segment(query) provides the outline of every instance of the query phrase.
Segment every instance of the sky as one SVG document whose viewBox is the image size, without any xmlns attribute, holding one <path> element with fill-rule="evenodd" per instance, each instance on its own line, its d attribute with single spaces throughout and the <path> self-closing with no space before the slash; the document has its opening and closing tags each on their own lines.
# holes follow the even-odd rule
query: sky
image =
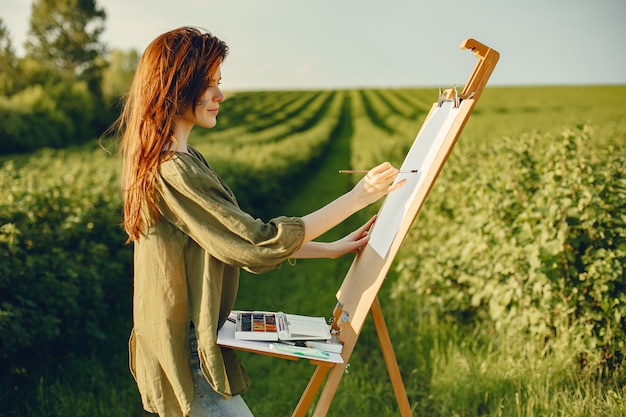
<svg viewBox="0 0 626 417">
<path fill-rule="evenodd" d="M 203 27 L 229 44 L 230 53 L 222 68 L 222 88 L 228 90 L 374 88 L 464 86 L 476 62 L 473 53 L 459 49 L 463 39 L 472 38 L 500 52 L 501 57 L 489 81 L 492 86 L 626 84 L 626 54 L 623 49 L 626 38 L 626 0 L 432 0 L 428 2 L 417 0 L 318 0 L 314 1 L 286 0 L 96 0 L 97 5 L 106 11 L 105 32 L 100 39 L 110 48 L 143 50 L 156 37 L 166 31 L 185 25 Z M 11 36 L 14 47 L 20 55 L 27 32 L 32 1 L 28 0 L 1 0 L 0 15 Z"/>
</svg>

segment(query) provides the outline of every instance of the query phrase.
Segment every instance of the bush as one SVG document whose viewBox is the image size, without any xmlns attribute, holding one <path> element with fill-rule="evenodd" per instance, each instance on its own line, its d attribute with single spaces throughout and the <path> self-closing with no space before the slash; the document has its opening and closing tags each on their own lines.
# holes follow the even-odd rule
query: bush
<svg viewBox="0 0 626 417">
<path fill-rule="evenodd" d="M 129 267 L 129 250 L 123 246 L 124 236 L 118 225 L 120 220 L 120 202 L 116 181 L 109 170 L 97 166 L 98 156 L 89 158 L 94 165 L 73 163 L 72 158 L 47 150 L 36 155 L 37 167 L 27 164 L 18 170 L 12 162 L 5 163 L 0 172 L 3 186 L 0 204 L 0 357 L 4 365 L 14 368 L 26 367 L 29 362 L 56 354 L 87 349 L 92 342 L 105 340 L 108 320 L 115 319 L 115 309 L 130 302 L 131 285 Z M 37 355 L 31 356 L 24 353 L 37 351 Z M 64 175 L 50 175 L 55 171 Z"/>
<path fill-rule="evenodd" d="M 491 320 L 496 332 L 525 332 L 545 341 L 547 351 L 557 336 L 577 335 L 579 345 L 577 353 L 582 365 L 605 365 L 611 368 L 619 364 L 625 351 L 626 327 L 623 319 L 626 315 L 626 182 L 622 152 L 612 148 L 601 155 L 589 155 L 586 145 L 590 140 L 590 127 L 581 127 L 555 136 L 530 135 L 519 139 L 507 138 L 494 147 L 470 150 L 463 156 L 456 152 L 444 172 L 444 179 L 434 190 L 417 223 L 422 225 L 408 250 L 412 254 L 399 265 L 400 280 L 395 289 L 397 296 L 404 292 L 427 295 L 430 303 L 441 311 L 471 320 L 480 319 Z M 468 162 L 482 154 L 483 166 L 479 169 Z"/>
<path fill-rule="evenodd" d="M 46 147 L 57 148 L 62 148 L 77 144 L 84 143 L 98 134 L 94 128 L 97 120 L 94 98 L 89 92 L 84 81 L 70 84 L 59 83 L 49 90 L 45 90 L 42 86 L 38 85 L 31 86 L 9 98 L 0 97 L 0 154 L 23 153 Z"/>
<path fill-rule="evenodd" d="M 18 153 L 27 152 L 43 147 L 61 147 L 67 145 L 67 138 L 73 137 L 74 133 L 71 120 L 65 114 L 58 110 L 54 100 L 41 86 L 37 85 L 26 89 L 10 98 L 0 98 L 0 154 Z"/>
</svg>

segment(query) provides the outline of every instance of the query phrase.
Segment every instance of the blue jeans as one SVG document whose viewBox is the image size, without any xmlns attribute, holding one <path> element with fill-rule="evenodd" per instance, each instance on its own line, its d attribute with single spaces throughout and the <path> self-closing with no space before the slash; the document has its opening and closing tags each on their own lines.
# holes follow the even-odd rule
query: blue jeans
<svg viewBox="0 0 626 417">
<path fill-rule="evenodd" d="M 195 390 L 195 396 L 192 405 L 191 411 L 188 417 L 254 417 L 240 394 L 230 399 L 226 399 L 214 391 L 207 381 L 202 373 L 197 352 L 197 344 L 194 329 L 190 329 L 191 357 L 191 364 Z"/>
</svg>

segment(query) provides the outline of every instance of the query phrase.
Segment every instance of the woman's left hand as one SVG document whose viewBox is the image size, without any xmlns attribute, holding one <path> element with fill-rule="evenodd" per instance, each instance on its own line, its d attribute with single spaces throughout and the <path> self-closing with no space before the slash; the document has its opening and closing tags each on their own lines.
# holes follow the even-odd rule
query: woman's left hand
<svg viewBox="0 0 626 417">
<path fill-rule="evenodd" d="M 336 255 L 330 257 L 334 259 L 351 252 L 358 252 L 369 242 L 369 231 L 376 220 L 376 215 L 359 228 L 342 238 L 334 242 L 328 244 L 332 246 L 332 251 Z"/>
<path fill-rule="evenodd" d="M 368 232 L 376 220 L 375 216 L 356 230 L 336 241 L 332 242 L 321 242 L 313 241 L 304 243 L 300 249 L 292 255 L 292 258 L 326 258 L 335 259 L 351 252 L 358 252 L 369 242 L 369 236 Z"/>
</svg>

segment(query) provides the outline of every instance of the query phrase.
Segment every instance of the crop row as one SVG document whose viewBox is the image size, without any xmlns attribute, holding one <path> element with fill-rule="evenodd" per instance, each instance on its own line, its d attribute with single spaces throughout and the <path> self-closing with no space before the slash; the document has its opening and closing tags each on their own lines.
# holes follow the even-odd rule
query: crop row
<svg viewBox="0 0 626 417">
<path fill-rule="evenodd" d="M 394 291 L 398 298 L 408 297 L 411 305 L 427 293 L 432 303 L 448 313 L 492 321 L 496 330 L 506 326 L 551 336 L 566 323 L 587 324 L 586 341 L 602 347 L 605 361 L 623 351 L 624 292 L 624 154 L 626 134 L 625 88 L 599 87 L 592 88 L 490 89 L 482 97 L 418 219 L 399 256 Z M 105 295 L 129 293 L 129 260 L 120 228 L 119 161 L 94 146 L 61 151 L 44 150 L 28 155 L 3 159 L 0 172 L 0 355 L 10 365 L 19 351 L 81 342 L 82 333 L 94 339 L 104 337 L 106 321 L 126 300 Z M 399 166 L 437 95 L 436 89 L 399 89 L 237 93 L 224 103 L 217 129 L 193 131 L 191 141 L 234 189 L 244 207 L 260 214 L 279 203 L 283 188 L 312 173 L 339 134 L 352 134 L 350 155 L 345 160 L 352 168 L 367 168 L 387 159 Z"/>
</svg>

